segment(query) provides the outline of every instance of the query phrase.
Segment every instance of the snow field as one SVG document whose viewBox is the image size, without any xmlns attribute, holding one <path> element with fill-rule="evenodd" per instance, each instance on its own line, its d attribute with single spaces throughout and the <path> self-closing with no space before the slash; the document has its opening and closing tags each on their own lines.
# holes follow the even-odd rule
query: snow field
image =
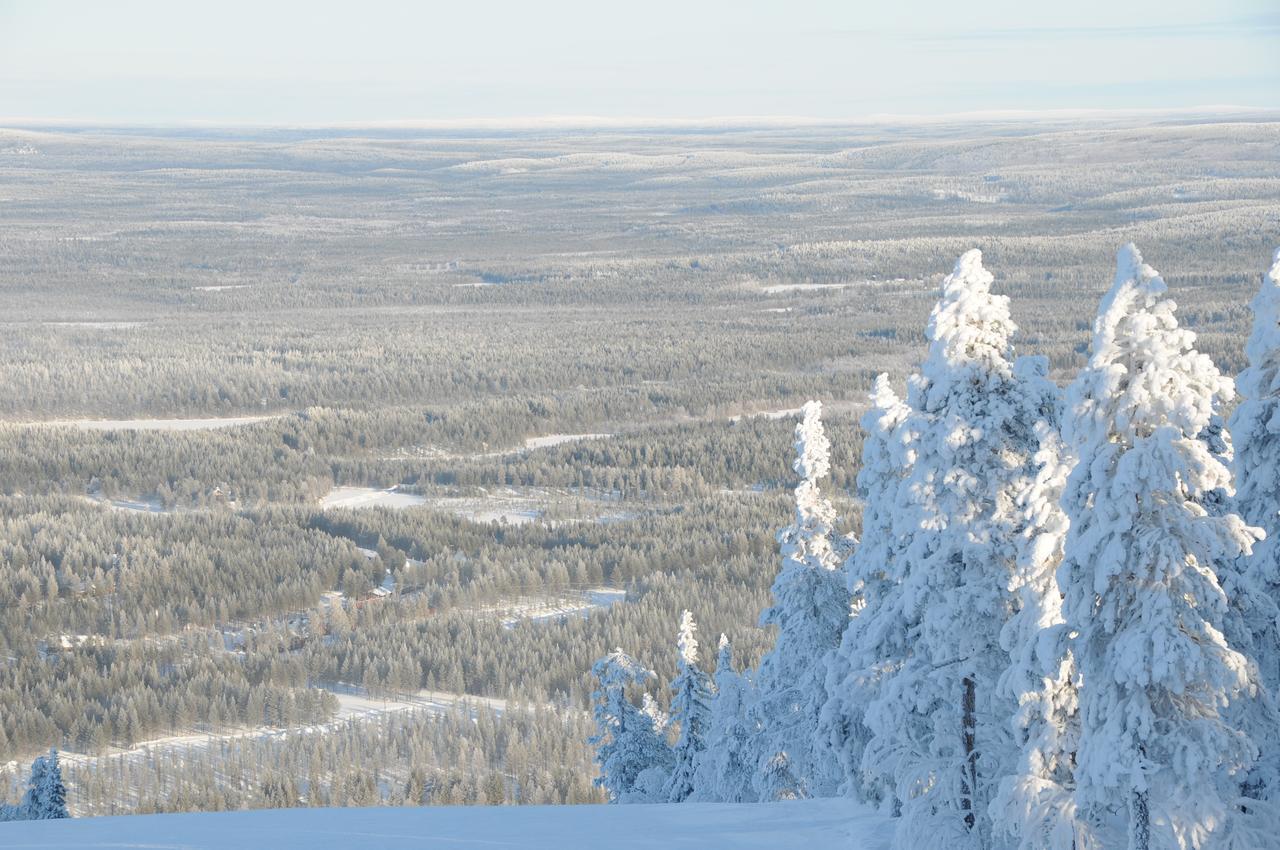
<svg viewBox="0 0 1280 850">
<path fill-rule="evenodd" d="M 46 850 L 151 848 L 155 850 L 325 850 L 437 848 L 519 848 L 523 850 L 682 850 L 818 850 L 823 847 L 850 850 L 886 850 L 892 830 L 891 821 L 845 799 L 824 799 L 757 804 L 680 804 L 621 806 L 422 807 L 418 808 L 292 809 L 18 822 L 0 824 L 0 847 Z"/>
</svg>

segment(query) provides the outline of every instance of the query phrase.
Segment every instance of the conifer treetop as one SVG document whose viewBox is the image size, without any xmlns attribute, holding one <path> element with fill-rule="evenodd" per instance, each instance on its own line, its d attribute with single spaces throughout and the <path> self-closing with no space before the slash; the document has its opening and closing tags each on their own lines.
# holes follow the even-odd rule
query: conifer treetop
<svg viewBox="0 0 1280 850">
<path fill-rule="evenodd" d="M 682 671 L 697 663 L 698 653 L 698 642 L 695 636 L 697 628 L 691 611 L 685 609 L 680 621 L 677 644 L 678 650 L 678 664 Z"/>
<path fill-rule="evenodd" d="M 1249 398 L 1261 398 L 1272 394 L 1280 388 L 1272 385 L 1275 370 L 1280 369 L 1280 247 L 1274 253 L 1272 266 L 1264 277 L 1260 289 L 1250 304 L 1254 317 L 1253 329 L 1245 347 L 1245 353 L 1250 366 L 1240 375 L 1240 393 Z"/>
<path fill-rule="evenodd" d="M 1068 418 L 1065 436 L 1074 447 L 1108 441 L 1106 409 L 1114 410 L 1114 427 L 1131 436 L 1146 436 L 1157 428 L 1174 427 L 1186 438 L 1196 438 L 1210 422 L 1218 406 L 1234 397 L 1233 381 L 1219 373 L 1211 358 L 1194 350 L 1195 334 L 1177 325 L 1175 301 L 1163 297 L 1168 288 L 1158 273 L 1144 262 L 1136 246 L 1127 243 L 1118 254 L 1114 284 L 1101 303 L 1088 365 L 1071 389 L 1068 402 L 1079 414 Z"/>
<path fill-rule="evenodd" d="M 919 410 L 936 410 L 946 405 L 948 396 L 954 388 L 985 373 L 998 380 L 1007 379 L 1011 374 L 1012 347 L 1011 339 L 1017 329 L 1010 316 L 1008 296 L 990 294 L 990 286 L 994 278 L 983 266 L 981 252 L 974 248 L 962 255 L 943 283 L 942 296 L 932 312 L 926 333 L 929 349 L 919 377 L 912 381 L 912 388 L 918 394 L 911 399 L 912 406 Z"/>
</svg>

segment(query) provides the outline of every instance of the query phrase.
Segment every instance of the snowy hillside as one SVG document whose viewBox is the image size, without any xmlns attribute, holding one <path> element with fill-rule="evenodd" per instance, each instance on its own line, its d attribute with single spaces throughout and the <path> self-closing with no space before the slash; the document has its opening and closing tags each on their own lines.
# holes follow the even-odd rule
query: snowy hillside
<svg viewBox="0 0 1280 850">
<path fill-rule="evenodd" d="M 67 848 L 181 847 L 185 850 L 250 850 L 254 848 L 325 850 L 370 847 L 395 849 L 470 846 L 532 850 L 567 850 L 608 847 L 612 850 L 651 848 L 798 850 L 838 847 L 850 850 L 881 850 L 889 845 L 891 822 L 845 800 L 826 799 L 756 804 L 688 804 L 609 806 L 452 807 L 272 810 L 0 823 L 0 847 Z"/>
</svg>

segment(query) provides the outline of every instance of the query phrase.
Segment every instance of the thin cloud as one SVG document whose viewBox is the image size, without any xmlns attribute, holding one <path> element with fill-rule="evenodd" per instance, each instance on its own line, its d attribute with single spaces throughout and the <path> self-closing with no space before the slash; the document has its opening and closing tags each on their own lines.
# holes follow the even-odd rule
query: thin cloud
<svg viewBox="0 0 1280 850">
<path fill-rule="evenodd" d="M 856 38 L 893 38 L 905 42 L 931 45 L 990 42 L 1030 42 L 1146 38 L 1262 38 L 1280 35 L 1280 14 L 1267 14 L 1229 19 L 1191 23 L 1084 26 L 1037 26 L 992 28 L 968 30 L 912 30 L 884 31 L 857 29 L 827 31 L 828 35 Z"/>
</svg>

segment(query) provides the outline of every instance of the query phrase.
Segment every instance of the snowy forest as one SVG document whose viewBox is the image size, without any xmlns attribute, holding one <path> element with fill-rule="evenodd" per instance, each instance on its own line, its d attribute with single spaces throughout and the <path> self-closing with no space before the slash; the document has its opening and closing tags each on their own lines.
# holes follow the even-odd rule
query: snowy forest
<svg viewBox="0 0 1280 850">
<path fill-rule="evenodd" d="M 1280 819 L 1280 492 L 1280 249 L 1253 300 L 1246 366 L 1233 382 L 1197 346 L 1162 278 L 1131 244 L 1119 250 L 1114 281 L 1098 308 L 1086 362 L 1064 388 L 1049 380 L 1045 357 L 1019 353 L 1009 297 L 994 293 L 979 250 L 965 252 L 945 281 L 926 328 L 927 355 L 899 394 L 886 374 L 876 378 L 865 415 L 857 491 L 862 504 L 860 536 L 836 532 L 836 510 L 826 495 L 832 455 L 817 400 L 805 405 L 795 435 L 794 521 L 777 534 L 781 564 L 760 622 L 778 627 L 758 666 L 738 666 L 727 634 L 710 653 L 699 642 L 691 597 L 675 632 L 676 674 L 665 706 L 650 693 L 654 675 L 644 661 L 618 648 L 594 664 L 597 780 L 614 802 L 755 801 L 846 795 L 896 817 L 895 845 L 905 850 L 970 848 L 1175 850 L 1273 847 Z"/>
<path fill-rule="evenodd" d="M 1248 846 L 1266 826 L 1269 697 L 1267 548 L 1272 521 L 1250 452 L 1266 429 L 1258 382 L 1240 378 L 1234 399 L 1192 356 L 1160 356 L 1193 372 L 1171 409 L 1078 421 L 1073 394 L 1111 398 L 1091 363 L 1095 308 L 1113 279 L 1116 246 L 1133 240 L 1162 272 L 1179 308 L 1145 307 L 1117 324 L 1114 359 L 1149 357 L 1131 329 L 1176 349 L 1171 314 L 1224 376 L 1256 368 L 1250 304 L 1280 228 L 1280 126 L 1270 114 L 1021 118 L 870 125 L 568 129 L 0 127 L 0 819 L 14 836 L 126 814 L 327 819 L 329 807 L 397 807 L 350 817 L 449 818 L 471 805 L 536 825 L 540 806 L 643 799 L 797 801 L 658 807 L 696 821 L 717 805 L 791 832 L 790 811 L 857 824 L 881 850 L 891 825 L 946 845 L 1120 847 L 1127 839 L 1130 790 L 1144 792 L 1154 848 L 1193 816 L 1178 791 L 1212 773 L 1215 795 L 1194 798 L 1205 841 Z M 1213 462 L 1160 442 L 1187 497 L 1178 514 L 1147 460 L 1131 489 L 1160 498 L 1141 513 L 1167 525 L 1200 505 L 1210 518 L 1145 537 L 1094 505 L 1121 501 L 1102 452 L 1157 431 L 1156 413 L 1201 436 Z M 1133 538 L 1162 558 L 1160 605 L 1134 620 L 1126 561 L 1107 566 L 1107 631 L 1080 631 L 1090 594 L 1076 579 Z M 1156 653 L 1170 661 L 1159 682 L 1090 691 L 1099 666 Z M 971 312 L 986 322 L 972 369 L 951 357 Z M 650 820 L 656 808 L 582 805 L 577 815 Z M 1121 719 L 1113 704 L 1132 710 L 1133 724 L 1101 739 L 1085 721 Z M 1116 739 L 1132 754 L 1113 777 L 1097 764 Z M 954 304 L 921 336 L 945 280 Z M 1175 753 L 1151 744 L 1188 715 Z M 1160 618 L 1178 618 L 1179 630 L 1142 645 Z M 790 450 L 798 417 L 807 420 L 799 468 Z M 613 751 L 615 721 L 641 737 Z M 1208 568 L 1177 573 L 1184 549 Z M 1077 481 L 1088 455 L 1100 477 Z"/>
</svg>

